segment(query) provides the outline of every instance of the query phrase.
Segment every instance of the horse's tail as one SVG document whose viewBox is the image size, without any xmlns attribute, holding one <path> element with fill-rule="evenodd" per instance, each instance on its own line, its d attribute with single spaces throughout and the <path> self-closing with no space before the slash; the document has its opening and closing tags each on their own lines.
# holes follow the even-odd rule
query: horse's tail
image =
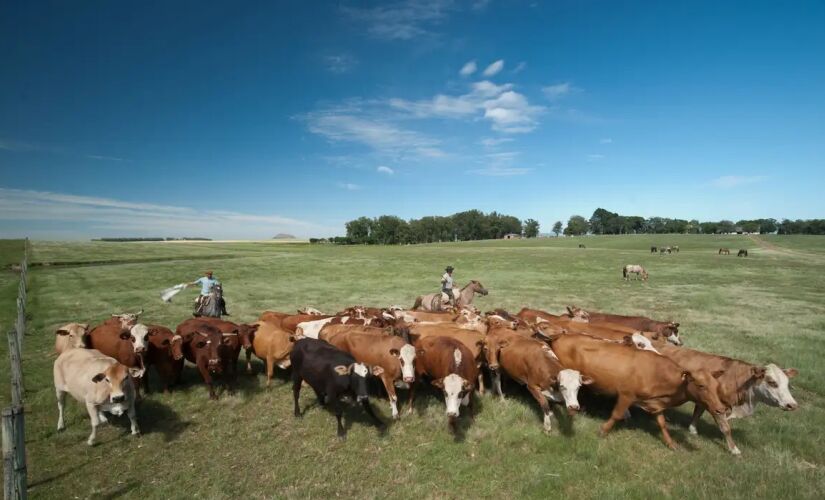
<svg viewBox="0 0 825 500">
<path fill-rule="evenodd" d="M 412 306 L 412 310 L 415 310 L 422 305 L 423 298 L 422 296 L 418 296 L 415 301 L 414 305 Z"/>
<path fill-rule="evenodd" d="M 623 277 L 626 278 L 627 278 L 627 268 L 626 266 L 622 268 Z"/>
</svg>

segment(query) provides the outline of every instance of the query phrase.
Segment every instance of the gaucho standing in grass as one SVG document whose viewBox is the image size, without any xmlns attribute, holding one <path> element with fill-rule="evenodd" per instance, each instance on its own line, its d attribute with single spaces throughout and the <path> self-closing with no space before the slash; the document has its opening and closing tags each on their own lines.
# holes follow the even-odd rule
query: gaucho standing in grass
<svg viewBox="0 0 825 500">
<path fill-rule="evenodd" d="M 196 308 L 193 314 L 195 316 L 205 315 L 204 308 L 208 298 L 213 292 L 216 286 L 219 290 L 222 286 L 219 280 L 213 277 L 213 271 L 207 270 L 204 276 L 187 285 L 188 286 L 194 286 L 201 285 L 201 291 L 196 300 Z M 218 306 L 221 315 L 231 315 L 226 311 L 225 302 L 223 298 L 222 292 L 218 294 L 219 300 Z"/>
<path fill-rule="evenodd" d="M 453 288 L 454 282 L 452 275 L 454 268 L 451 266 L 447 266 L 441 280 L 442 292 L 446 297 L 447 301 L 450 306 L 455 306 L 455 297 L 453 292 Z"/>
</svg>

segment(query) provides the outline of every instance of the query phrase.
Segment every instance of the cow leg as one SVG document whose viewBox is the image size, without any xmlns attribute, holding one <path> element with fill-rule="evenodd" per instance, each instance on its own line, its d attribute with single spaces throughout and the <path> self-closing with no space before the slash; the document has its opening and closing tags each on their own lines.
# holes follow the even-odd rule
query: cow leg
<svg viewBox="0 0 825 500">
<path fill-rule="evenodd" d="M 144 394 L 148 395 L 149 393 L 150 395 L 149 381 L 149 377 L 148 368 L 146 368 L 144 372 L 144 374 L 141 378 L 142 384 L 143 384 Z"/>
<path fill-rule="evenodd" d="M 483 396 L 485 392 L 484 383 L 484 378 L 479 364 L 478 369 L 479 367 L 478 384 L 478 390 L 479 394 Z"/>
<path fill-rule="evenodd" d="M 128 408 L 127 414 L 130 421 L 131 427 L 131 435 L 138 435 L 140 432 L 138 426 L 135 406 L 133 401 Z"/>
<path fill-rule="evenodd" d="M 92 430 L 86 443 L 90 446 L 94 445 L 94 443 L 96 436 L 96 429 L 99 424 L 98 415 L 98 410 L 95 404 L 88 402 L 86 404 L 88 414 L 90 417 Z"/>
<path fill-rule="evenodd" d="M 730 425 L 728 420 L 726 416 L 722 415 L 714 415 L 714 419 L 715 419 L 720 430 L 724 435 L 728 449 L 733 455 L 738 456 L 742 454 L 738 447 L 735 443 L 732 438 Z"/>
<path fill-rule="evenodd" d="M 543 424 L 545 432 L 550 432 L 552 429 L 552 423 L 551 419 L 552 413 L 549 403 L 543 394 L 541 388 L 536 386 L 528 385 L 527 388 L 530 393 L 539 404 L 544 415 Z"/>
<path fill-rule="evenodd" d="M 209 392 L 209 398 L 214 400 L 218 399 L 216 394 L 214 390 L 213 382 L 209 372 L 208 368 L 202 364 L 199 364 L 198 367 L 204 381 L 208 388 Z"/>
<path fill-rule="evenodd" d="M 65 429 L 64 415 L 64 411 L 65 401 L 66 392 L 56 388 L 56 393 L 58 409 L 58 419 L 57 430 L 61 431 Z"/>
<path fill-rule="evenodd" d="M 398 419 L 400 416 L 397 406 L 397 396 L 394 385 L 394 381 L 389 379 L 385 371 L 385 373 L 381 375 L 381 380 L 387 393 L 390 402 L 392 414 L 393 419 Z"/>
<path fill-rule="evenodd" d="M 369 399 L 362 400 L 362 406 L 367 414 L 370 416 L 374 424 L 380 429 L 384 427 L 384 423 L 376 416 L 370 404 Z M 340 407 L 340 401 L 339 404 Z"/>
<path fill-rule="evenodd" d="M 274 373 L 274 369 L 275 361 L 273 356 L 267 356 L 266 361 L 266 374 L 267 378 L 266 387 L 270 387 L 273 379 Z"/>
<path fill-rule="evenodd" d="M 677 448 L 671 437 L 667 428 L 665 419 L 664 414 L 660 412 L 656 416 L 656 421 L 661 430 L 663 440 L 668 447 L 673 450 L 676 450 Z"/>
<path fill-rule="evenodd" d="M 615 405 L 610 418 L 600 427 L 600 435 L 603 437 L 607 435 L 618 420 L 623 419 L 625 413 L 633 402 L 632 399 L 620 394 Z"/>
<path fill-rule="evenodd" d="M 251 362 L 252 352 L 252 348 L 246 348 L 245 350 L 246 364 L 246 371 L 248 375 L 252 375 L 253 373 Z"/>
<path fill-rule="evenodd" d="M 337 422 L 337 434 L 338 438 L 342 441 L 346 439 L 346 431 L 342 424 L 343 406 L 338 398 L 335 398 L 332 404 L 334 409 Z"/>
<path fill-rule="evenodd" d="M 299 407 L 299 399 L 302 382 L 300 377 L 297 373 L 293 373 L 293 387 L 294 409 L 294 417 L 301 417 L 301 413 Z"/>
<path fill-rule="evenodd" d="M 409 397 L 408 409 L 407 413 L 412 415 L 413 409 L 413 405 L 415 393 L 415 390 L 418 383 L 417 378 L 415 381 L 410 384 Z"/>
<path fill-rule="evenodd" d="M 98 413 L 98 419 L 101 424 L 109 423 L 108 422 L 108 420 L 102 410 L 99 410 Z"/>
<path fill-rule="evenodd" d="M 698 403 L 696 403 L 694 409 L 691 421 L 689 427 L 689 432 L 694 435 L 697 435 L 698 433 L 696 425 L 705 411 L 705 407 Z"/>
<path fill-rule="evenodd" d="M 493 384 L 493 390 L 494 394 L 496 393 L 500 396 L 501 400 L 505 400 L 503 393 L 501 383 L 501 375 L 500 371 L 496 370 L 492 372 Z"/>
</svg>

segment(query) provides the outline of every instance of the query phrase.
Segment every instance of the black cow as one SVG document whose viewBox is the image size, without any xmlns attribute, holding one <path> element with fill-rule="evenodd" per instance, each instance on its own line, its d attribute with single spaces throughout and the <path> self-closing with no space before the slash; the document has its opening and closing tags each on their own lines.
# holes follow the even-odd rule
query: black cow
<svg viewBox="0 0 825 500">
<path fill-rule="evenodd" d="M 744 249 L 740 249 L 737 255 L 739 257 L 748 257 L 748 251 Z"/>
<path fill-rule="evenodd" d="M 347 393 L 354 395 L 378 428 L 383 428 L 384 424 L 374 413 L 369 403 L 367 380 L 371 370 L 365 364 L 356 362 L 354 357 L 324 341 L 310 338 L 302 338 L 294 343 L 290 356 L 292 370 L 294 405 L 294 415 L 300 418 L 299 399 L 302 381 L 306 381 L 314 390 L 321 406 L 330 403 L 337 419 L 337 436 L 342 440 L 346 438 L 346 431 L 342 424 L 343 407 L 340 398 Z M 380 370 L 380 367 L 374 367 L 373 371 Z"/>
</svg>

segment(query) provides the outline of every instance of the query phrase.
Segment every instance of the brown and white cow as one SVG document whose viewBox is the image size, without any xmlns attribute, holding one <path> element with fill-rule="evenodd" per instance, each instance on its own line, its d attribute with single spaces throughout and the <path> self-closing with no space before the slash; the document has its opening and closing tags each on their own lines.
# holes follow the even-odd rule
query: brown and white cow
<svg viewBox="0 0 825 500">
<path fill-rule="evenodd" d="M 292 333 L 296 333 L 296 329 L 299 324 L 304 322 L 317 320 L 319 319 L 335 317 L 332 315 L 325 315 L 321 316 L 306 314 L 299 314 L 295 315 L 291 315 L 285 316 L 280 319 L 280 325 L 283 329 Z M 259 319 L 267 320 L 263 316 Z"/>
<path fill-rule="evenodd" d="M 479 370 L 477 389 L 482 396 L 484 392 L 483 374 L 480 371 L 481 366 L 484 361 L 484 335 L 472 330 L 465 329 L 453 324 L 411 324 L 409 328 L 411 341 L 414 341 L 419 338 L 438 336 L 450 337 L 460 342 L 468 349 L 471 354 L 471 358 L 476 364 Z"/>
<path fill-rule="evenodd" d="M 317 339 L 322 328 L 327 325 L 334 324 L 360 325 L 373 326 L 386 326 L 386 321 L 382 318 L 370 317 L 363 319 L 345 315 L 346 316 L 335 316 L 307 321 L 300 323 L 296 326 L 295 333 L 300 336 Z"/>
<path fill-rule="evenodd" d="M 260 321 L 253 337 L 251 349 L 246 349 L 246 357 L 247 373 L 252 374 L 251 357 L 253 353 L 260 359 L 264 361 L 266 366 L 267 386 L 271 385 L 275 367 L 286 370 L 290 365 L 290 354 L 296 338 L 294 334 L 283 329 L 278 325 L 265 321 Z"/>
<path fill-rule="evenodd" d="M 58 419 L 57 430 L 62 431 L 65 427 L 64 417 L 65 395 L 70 394 L 79 402 L 85 405 L 91 421 L 92 431 L 87 441 L 87 445 L 93 445 L 96 437 L 96 430 L 99 424 L 107 422 L 104 412 L 119 416 L 126 412 L 130 421 L 132 435 L 139 434 L 135 405 L 135 388 L 131 378 L 139 378 L 142 370 L 128 367 L 95 349 L 69 349 L 58 356 L 53 367 L 54 384 L 58 407 Z"/>
<path fill-rule="evenodd" d="M 358 361 L 373 367 L 373 374 L 381 379 L 389 399 L 393 418 L 399 418 L 395 387 L 396 383 L 412 384 L 415 380 L 415 348 L 400 337 L 385 335 L 377 335 L 370 333 L 359 333 L 342 331 L 327 337 L 325 340 L 332 345 L 350 354 Z M 378 366 L 382 370 L 375 370 Z"/>
<path fill-rule="evenodd" d="M 571 415 L 580 409 L 577 396 L 581 384 L 589 384 L 591 380 L 583 377 L 578 371 L 564 368 L 548 345 L 543 342 L 525 337 L 507 328 L 496 328 L 488 332 L 485 340 L 486 346 L 485 351 L 488 366 L 493 373 L 493 390 L 503 399 L 500 371 L 501 369 L 513 379 L 525 386 L 540 406 L 544 415 L 543 423 L 545 431 L 551 431 L 551 410 L 547 398 L 565 403 Z"/>
<path fill-rule="evenodd" d="M 144 363 L 146 370 L 143 377 L 143 386 L 146 394 L 150 393 L 149 380 L 149 368 L 154 367 L 160 379 L 164 392 L 168 392 L 170 386 L 178 380 L 184 363 L 183 346 L 182 337 L 162 325 L 146 325 L 149 330 L 148 341 L 148 348 L 144 356 Z"/>
<path fill-rule="evenodd" d="M 772 363 L 762 366 L 755 365 L 739 360 L 698 351 L 682 347 L 666 346 L 660 348 L 662 354 L 689 370 L 705 369 L 713 372 L 720 371 L 718 395 L 723 404 L 731 408 L 728 419 L 746 417 L 753 414 L 755 405 L 759 402 L 788 411 L 796 410 L 799 406 L 789 390 L 789 379 L 799 374 L 795 368 L 783 369 Z M 704 405 L 697 401 L 689 429 L 692 434 L 696 434 L 696 424 L 706 409 Z M 742 454 L 730 434 L 725 433 L 728 450 L 735 455 Z"/>
<path fill-rule="evenodd" d="M 555 337 L 550 345 L 564 367 L 577 370 L 593 381 L 592 387 L 599 392 L 618 397 L 609 420 L 602 425 L 600 431 L 605 436 L 619 419 L 623 418 L 631 405 L 635 405 L 654 415 L 662 433 L 665 444 L 672 449 L 676 447 L 667 429 L 663 413 L 665 409 L 678 406 L 689 400 L 700 402 L 710 409 L 722 431 L 727 434 L 730 429 L 724 416 L 727 409 L 718 396 L 718 373 L 711 374 L 705 370 L 686 370 L 665 356 L 582 335 L 567 334 Z"/>
<path fill-rule="evenodd" d="M 264 311 L 258 318 L 259 321 L 265 321 L 271 323 L 276 324 L 280 326 L 282 319 L 292 315 L 288 313 L 273 311 Z"/>
<path fill-rule="evenodd" d="M 664 337 L 670 343 L 676 345 L 682 345 L 678 330 L 680 323 L 669 321 L 657 321 L 646 317 L 638 316 L 627 316 L 602 313 L 591 311 L 585 311 L 574 306 L 567 306 L 568 316 L 575 318 L 586 318 L 586 321 L 592 324 L 609 323 L 622 325 L 645 332 L 653 332 L 658 333 Z"/>
<path fill-rule="evenodd" d="M 55 347 L 55 351 L 58 355 L 70 349 L 77 348 L 82 348 L 86 347 L 87 338 L 89 331 L 89 325 L 85 323 L 69 323 L 62 326 L 56 330 Z"/>
<path fill-rule="evenodd" d="M 137 315 L 129 315 L 116 315 L 92 329 L 88 335 L 88 346 L 99 351 L 105 355 L 112 357 L 122 364 L 130 368 L 140 369 L 141 375 L 145 366 L 143 358 L 148 346 L 149 330 L 145 324 L 135 323 Z M 140 386 L 140 379 L 134 381 L 136 391 Z"/>
<path fill-rule="evenodd" d="M 423 376 L 429 376 L 432 384 L 442 390 L 445 398 L 446 412 L 450 429 L 456 431 L 456 421 L 460 411 L 460 406 L 468 406 L 472 418 L 473 411 L 473 396 L 474 382 L 478 379 L 479 371 L 471 352 L 465 345 L 453 338 L 436 336 L 420 338 L 414 344 L 416 351 L 416 360 L 415 364 L 416 380 L 411 386 L 410 392 L 409 411 L 412 411 L 416 386 Z"/>
</svg>

